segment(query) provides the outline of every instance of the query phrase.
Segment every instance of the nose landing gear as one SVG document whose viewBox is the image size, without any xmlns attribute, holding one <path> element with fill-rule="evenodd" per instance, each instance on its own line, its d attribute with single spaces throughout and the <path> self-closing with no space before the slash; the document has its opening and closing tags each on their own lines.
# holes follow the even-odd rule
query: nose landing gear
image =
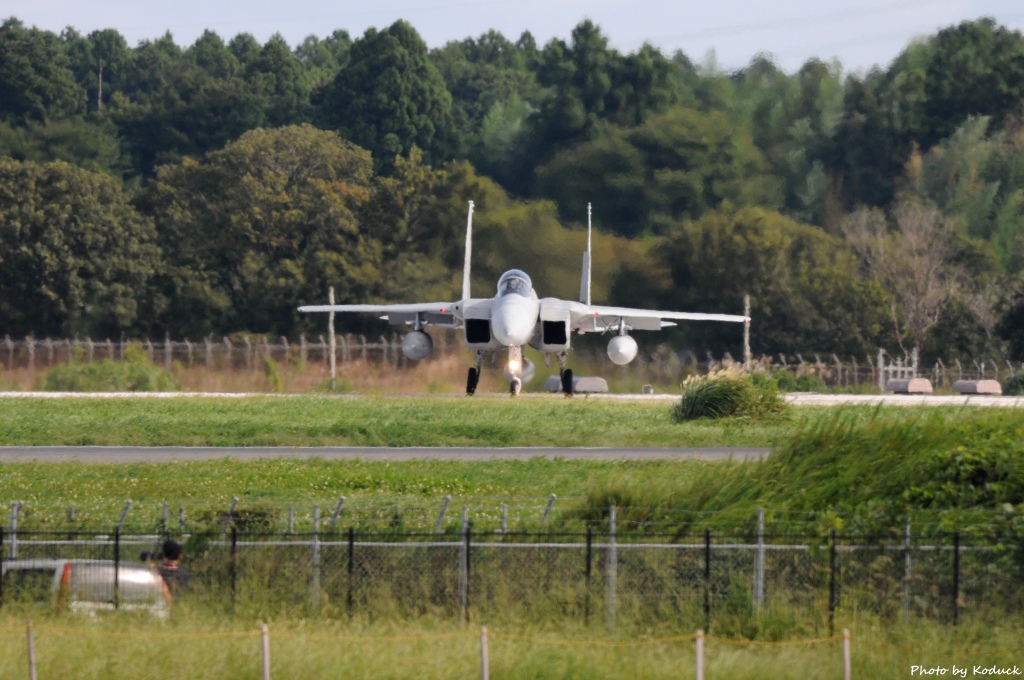
<svg viewBox="0 0 1024 680">
<path fill-rule="evenodd" d="M 510 382 L 510 394 L 514 397 L 520 394 L 522 386 L 522 381 L 518 378 L 513 378 Z"/>
</svg>

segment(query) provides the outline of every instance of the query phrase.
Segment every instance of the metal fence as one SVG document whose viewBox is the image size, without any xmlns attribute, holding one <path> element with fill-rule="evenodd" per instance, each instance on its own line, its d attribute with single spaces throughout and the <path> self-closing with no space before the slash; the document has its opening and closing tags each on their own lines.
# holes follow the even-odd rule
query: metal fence
<svg viewBox="0 0 1024 680">
<path fill-rule="evenodd" d="M 669 624 L 733 634 L 749 634 L 753 627 L 781 627 L 792 633 L 817 634 L 864 615 L 895 621 L 922 618 L 950 623 L 1018 617 L 1024 610 L 1024 567 L 1020 542 L 952 534 L 926 537 L 906 535 L 903 540 L 858 535 L 749 535 L 708 530 L 692 534 L 644 535 L 616 532 L 614 521 L 603 528 L 589 527 L 585 533 L 510 533 L 474 531 L 470 525 L 448 533 L 364 532 L 351 528 L 325 532 L 316 524 L 310 533 L 242 533 L 234 525 L 221 531 L 173 535 L 185 545 L 184 567 L 192 574 L 187 598 L 193 606 L 340 616 L 403 617 L 435 616 L 469 620 L 582 620 L 611 626 Z M 0 557 L 8 568 L 14 560 L 49 558 L 137 561 L 141 552 L 156 550 L 166 535 L 125 533 L 114 531 L 7 531 L 0 533 Z M 11 584 L 2 584 L 0 602 L 11 599 Z"/>
<path fill-rule="evenodd" d="M 15 340 L 7 336 L 0 342 L 0 364 L 8 371 L 19 369 L 42 370 L 70 361 L 87 362 L 124 360 L 126 350 L 133 345 L 143 349 L 151 363 L 170 369 L 177 363 L 186 368 L 201 367 L 210 370 L 238 370 L 263 371 L 265 360 L 304 366 L 308 363 L 329 365 L 330 344 L 323 335 L 308 340 L 303 334 L 295 342 L 283 337 L 273 340 L 265 336 L 243 336 L 215 339 L 211 336 L 197 341 L 162 339 L 115 340 L 28 338 Z M 883 387 L 887 378 L 928 377 L 936 387 L 951 387 L 956 380 L 985 378 L 999 380 L 1015 372 L 1024 372 L 1024 364 L 991 357 L 976 357 L 966 362 L 955 359 L 926 366 L 919 363 L 915 354 L 899 356 L 879 350 L 876 356 L 844 357 L 814 353 L 780 354 L 755 358 L 752 363 L 766 370 L 791 372 L 795 377 L 807 376 L 832 388 Z M 690 350 L 676 351 L 664 344 L 640 353 L 630 365 L 615 370 L 652 380 L 679 382 L 688 375 L 709 372 L 719 367 L 742 364 L 726 352 L 718 358 L 708 352 L 702 359 Z M 341 365 L 362 362 L 403 367 L 412 363 L 401 352 L 401 334 L 373 337 L 362 335 L 336 335 L 336 360 Z M 461 351 L 462 346 L 456 333 L 445 330 L 432 331 L 436 343 L 434 356 L 441 357 Z M 602 342 L 599 346 L 581 346 L 573 349 L 580 360 L 604 363 Z"/>
</svg>

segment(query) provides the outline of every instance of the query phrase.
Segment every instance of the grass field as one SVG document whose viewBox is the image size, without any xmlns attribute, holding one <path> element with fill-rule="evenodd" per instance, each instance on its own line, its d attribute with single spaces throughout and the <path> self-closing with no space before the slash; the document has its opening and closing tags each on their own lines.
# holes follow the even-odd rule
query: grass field
<svg viewBox="0 0 1024 680">
<path fill-rule="evenodd" d="M 657 447 L 702 446 L 772 446 L 795 427 L 795 420 L 746 421 L 738 419 L 677 424 L 672 420 L 670 402 L 618 402 L 581 398 L 498 399 L 436 398 L 359 398 L 298 396 L 237 399 L 205 398 L 135 399 L 0 399 L 0 445 L 307 446 L 340 445 L 363 446 L 614 446 Z M 826 409 L 808 409 L 807 414 L 824 413 Z"/>
<path fill-rule="evenodd" d="M 27 501 L 23 520 L 53 525 L 74 505 L 78 522 L 109 523 L 128 497 L 135 503 L 128 521 L 152 526 L 165 503 L 186 509 L 190 520 L 226 509 L 234 495 L 241 498 L 240 509 L 269 510 L 279 518 L 294 504 L 300 521 L 309 521 L 314 503 L 326 514 L 343 494 L 350 517 L 390 517 L 398 505 L 410 527 L 431 526 L 443 496 L 452 495 L 452 516 L 463 505 L 495 522 L 502 503 L 509 504 L 512 522 L 537 523 L 549 494 L 558 495 L 553 518 L 601 519 L 609 505 L 619 506 L 621 521 L 654 522 L 682 509 L 749 521 L 763 505 L 775 516 L 830 511 L 848 513 L 868 504 L 880 519 L 904 514 L 906 510 L 995 509 L 1024 502 L 1024 419 L 1017 412 L 966 407 L 890 409 L 876 407 L 800 408 L 787 417 L 762 420 L 743 418 L 677 423 L 670 418 L 672 403 L 620 403 L 582 399 L 453 399 L 382 398 L 352 399 L 307 396 L 283 398 L 221 399 L 0 399 L 0 445 L 91 444 L 146 445 L 639 446 L 774 446 L 778 451 L 765 463 L 704 463 L 696 461 L 604 461 L 588 460 L 347 462 L 266 460 L 250 462 L 227 460 L 146 464 L 12 463 L 0 468 L 0 499 Z"/>
<path fill-rule="evenodd" d="M 117 680 L 233 680 L 259 677 L 261 667 L 259 622 L 193 616 L 163 624 L 122 617 L 96 622 L 45 616 L 34 620 L 39 677 Z M 480 676 L 479 622 L 469 626 L 424 622 L 270 622 L 271 666 L 275 680 L 322 677 L 375 678 L 463 678 Z M 506 628 L 498 622 L 483 622 L 490 626 L 489 647 L 491 678 L 694 678 L 695 652 L 692 638 L 651 644 L 660 637 L 653 631 L 607 631 L 570 624 L 555 629 L 542 627 Z M 911 664 L 932 667 L 1020 667 L 1024 648 L 1024 631 L 1017 625 L 993 628 L 963 627 L 955 631 L 923 622 L 912 626 L 854 629 L 851 650 L 853 677 L 881 680 L 911 678 Z M 775 645 L 737 644 L 713 638 L 706 640 L 705 677 L 784 680 L 837 678 L 842 674 L 841 641 L 833 640 L 813 644 Z M 0 677 L 27 677 L 24 617 L 0 617 Z"/>
</svg>

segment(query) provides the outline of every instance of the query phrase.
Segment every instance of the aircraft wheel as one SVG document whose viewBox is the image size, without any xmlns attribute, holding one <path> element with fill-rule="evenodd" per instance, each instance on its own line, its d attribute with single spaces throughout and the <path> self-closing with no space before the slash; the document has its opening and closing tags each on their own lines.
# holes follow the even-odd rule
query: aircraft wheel
<svg viewBox="0 0 1024 680">
<path fill-rule="evenodd" d="M 518 378 L 514 378 L 510 383 L 510 393 L 512 397 L 519 395 L 521 391 L 522 385 L 522 381 Z"/>
<path fill-rule="evenodd" d="M 568 396 L 571 396 L 574 392 L 574 382 L 572 369 L 567 369 L 562 372 L 561 376 L 562 384 L 562 392 Z"/>
<path fill-rule="evenodd" d="M 479 372 L 477 368 L 471 367 L 468 372 L 466 392 L 468 396 L 472 396 L 475 392 L 479 381 Z"/>
</svg>

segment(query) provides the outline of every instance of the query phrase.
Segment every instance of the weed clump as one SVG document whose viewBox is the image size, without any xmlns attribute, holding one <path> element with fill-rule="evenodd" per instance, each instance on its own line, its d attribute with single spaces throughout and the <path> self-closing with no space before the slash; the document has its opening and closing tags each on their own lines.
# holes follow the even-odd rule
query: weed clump
<svg viewBox="0 0 1024 680">
<path fill-rule="evenodd" d="M 1017 372 L 1009 375 L 1002 382 L 1001 387 L 1003 395 L 1018 396 L 1024 396 L 1024 372 Z"/>
<path fill-rule="evenodd" d="M 691 376 L 683 383 L 681 401 L 673 410 L 673 418 L 678 422 L 707 418 L 748 417 L 759 418 L 783 415 L 790 408 L 781 397 L 776 382 L 770 379 L 756 379 L 732 368 L 704 376 Z"/>
<path fill-rule="evenodd" d="M 136 345 L 126 348 L 124 361 L 105 360 L 91 364 L 70 363 L 57 366 L 48 371 L 42 388 L 47 391 L 82 392 L 179 391 L 180 385 L 171 373 L 150 363 L 144 350 Z"/>
</svg>

